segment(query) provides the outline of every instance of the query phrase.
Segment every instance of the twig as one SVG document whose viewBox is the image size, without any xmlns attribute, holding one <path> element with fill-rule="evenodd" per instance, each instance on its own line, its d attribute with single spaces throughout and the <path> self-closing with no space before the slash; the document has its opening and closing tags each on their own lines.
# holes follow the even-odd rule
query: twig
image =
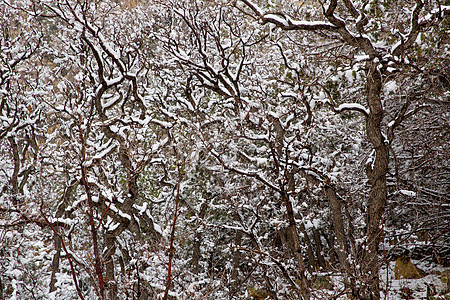
<svg viewBox="0 0 450 300">
<path fill-rule="evenodd" d="M 175 208 L 172 225 L 170 238 L 169 255 L 168 268 L 168 272 L 165 292 L 164 293 L 164 300 L 167 300 L 169 291 L 171 285 L 172 279 L 172 264 L 174 253 L 174 246 L 173 246 L 175 231 L 175 227 L 178 215 L 178 206 L 180 195 L 181 174 L 181 170 L 179 165 L 178 167 L 178 174 L 179 178 L 178 179 L 176 195 Z"/>
</svg>

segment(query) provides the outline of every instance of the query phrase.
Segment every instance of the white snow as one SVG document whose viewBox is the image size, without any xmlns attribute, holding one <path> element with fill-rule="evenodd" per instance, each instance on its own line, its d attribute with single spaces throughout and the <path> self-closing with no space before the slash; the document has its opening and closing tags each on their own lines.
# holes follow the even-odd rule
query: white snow
<svg viewBox="0 0 450 300">
<path fill-rule="evenodd" d="M 370 113 L 369 109 L 365 108 L 363 105 L 356 103 L 343 103 L 345 104 L 341 104 L 338 108 L 336 108 L 337 113 L 343 110 L 353 110 L 362 111 L 366 114 L 368 115 Z"/>
<path fill-rule="evenodd" d="M 414 191 L 404 190 L 399 190 L 400 193 L 407 196 L 412 197 L 416 197 L 416 193 Z"/>
</svg>

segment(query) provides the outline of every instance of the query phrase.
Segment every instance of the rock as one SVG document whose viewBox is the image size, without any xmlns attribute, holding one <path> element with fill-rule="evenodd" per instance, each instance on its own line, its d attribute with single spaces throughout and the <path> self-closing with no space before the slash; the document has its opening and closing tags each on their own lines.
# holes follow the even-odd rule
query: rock
<svg viewBox="0 0 450 300">
<path fill-rule="evenodd" d="M 444 270 L 446 271 L 442 271 L 440 275 L 440 279 L 444 286 L 443 291 L 444 294 L 450 292 L 450 270 Z"/>
<path fill-rule="evenodd" d="M 252 289 L 248 289 L 249 295 L 251 297 L 250 299 L 256 300 L 275 299 L 276 299 L 276 295 L 274 295 L 274 293 L 264 288 L 250 288 Z"/>
<path fill-rule="evenodd" d="M 334 286 L 329 276 L 318 276 L 314 278 L 313 284 L 313 288 L 315 289 L 322 290 L 322 289 L 333 290 L 334 288 Z"/>
<path fill-rule="evenodd" d="M 395 279 L 417 279 L 422 278 L 428 275 L 425 271 L 422 270 L 417 267 L 411 262 L 409 257 L 400 257 L 396 260 L 394 272 L 395 276 Z"/>
</svg>

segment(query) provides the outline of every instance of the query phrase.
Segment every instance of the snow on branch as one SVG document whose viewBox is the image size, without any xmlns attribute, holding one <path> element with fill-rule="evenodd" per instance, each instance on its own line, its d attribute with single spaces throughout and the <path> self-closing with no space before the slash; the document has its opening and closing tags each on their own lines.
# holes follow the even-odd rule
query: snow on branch
<svg viewBox="0 0 450 300">
<path fill-rule="evenodd" d="M 223 168 L 234 173 L 248 177 L 253 178 L 254 178 L 273 190 L 278 192 L 282 191 L 279 188 L 271 183 L 257 172 L 239 169 L 232 166 L 231 166 L 225 162 L 221 155 L 214 150 L 212 148 L 210 145 L 206 145 L 209 151 L 218 161 Z"/>
<path fill-rule="evenodd" d="M 265 23 L 271 23 L 275 24 L 283 29 L 288 30 L 325 30 L 336 31 L 337 27 L 328 22 L 312 21 L 308 21 L 292 20 L 289 16 L 279 13 L 275 14 L 265 14 L 260 16 L 264 24 Z"/>
<path fill-rule="evenodd" d="M 336 106 L 334 102 L 330 92 L 326 87 L 321 84 L 319 84 L 325 92 L 328 98 L 327 102 L 331 107 L 335 113 L 340 113 L 344 111 L 356 111 L 362 113 L 366 118 L 369 114 L 370 112 L 371 111 L 362 105 L 357 103 L 346 103 L 342 104 L 337 107 Z"/>
<path fill-rule="evenodd" d="M 416 40 L 419 34 L 423 29 L 431 26 L 436 20 L 440 20 L 446 16 L 450 13 L 450 6 L 440 6 L 439 9 L 435 9 L 423 17 L 420 18 L 420 16 L 424 7 L 424 2 L 421 0 L 416 0 L 411 14 L 411 18 L 409 28 L 409 32 L 405 35 L 401 35 L 401 40 L 399 41 L 392 47 L 391 52 L 394 57 L 400 57 L 401 53 L 407 49 L 411 48 Z"/>
<path fill-rule="evenodd" d="M 370 112 L 369 110 L 362 105 L 357 103 L 346 103 L 342 104 L 338 107 L 333 109 L 337 113 L 339 113 L 343 111 L 357 111 L 362 113 L 366 116 L 368 116 Z"/>
<path fill-rule="evenodd" d="M 284 14 L 280 13 L 266 13 L 256 4 L 249 0 L 242 0 L 246 6 L 250 8 L 264 23 L 272 23 L 285 30 L 324 30 L 337 31 L 338 27 L 335 26 L 330 23 L 326 22 L 314 21 L 307 21 L 293 20 L 288 16 Z"/>
</svg>

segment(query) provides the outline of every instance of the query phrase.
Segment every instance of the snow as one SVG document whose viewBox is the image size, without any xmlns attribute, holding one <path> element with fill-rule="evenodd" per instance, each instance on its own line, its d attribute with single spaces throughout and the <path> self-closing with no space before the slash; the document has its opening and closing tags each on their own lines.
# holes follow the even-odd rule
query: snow
<svg viewBox="0 0 450 300">
<path fill-rule="evenodd" d="M 338 108 L 336 108 L 337 113 L 343 110 L 352 110 L 361 111 L 365 113 L 367 116 L 370 112 L 369 109 L 365 108 L 363 105 L 356 103 L 343 103 L 345 104 L 341 104 Z"/>
<path fill-rule="evenodd" d="M 355 56 L 356 62 L 366 61 L 370 59 L 369 55 L 357 55 Z"/>
<path fill-rule="evenodd" d="M 398 47 L 402 44 L 402 41 L 400 40 L 396 42 L 392 47 L 390 52 L 391 52 L 392 55 Z M 398 58 L 397 59 L 398 61 Z"/>
<path fill-rule="evenodd" d="M 345 78 L 351 83 L 353 82 L 355 78 L 354 78 L 353 74 L 353 70 L 348 70 L 346 71 L 345 72 Z"/>
<path fill-rule="evenodd" d="M 416 197 L 416 193 L 414 191 L 404 190 L 399 190 L 400 193 L 407 196 L 412 197 Z"/>
<path fill-rule="evenodd" d="M 392 73 L 393 72 L 397 71 L 399 69 L 391 67 L 387 67 L 386 71 L 387 69 L 387 71 Z"/>
<path fill-rule="evenodd" d="M 168 143 L 169 139 L 168 137 L 167 137 L 162 140 L 157 142 L 152 145 L 152 152 L 155 152 Z"/>
<path fill-rule="evenodd" d="M 117 76 L 116 78 L 110 79 L 105 79 L 106 83 L 107 86 L 110 87 L 115 85 L 123 81 L 124 77 L 122 76 Z"/>
<path fill-rule="evenodd" d="M 289 16 L 274 13 L 284 7 L 281 0 L 268 15 L 254 3 L 244 0 L 250 7 L 218 7 L 205 1 L 193 2 L 179 0 L 157 18 L 147 17 L 159 14 L 167 3 L 159 1 L 145 3 L 143 20 L 124 10 L 108 1 L 74 6 L 80 19 L 86 8 L 92 14 L 82 22 L 56 24 L 62 33 L 42 41 L 48 54 L 71 70 L 66 81 L 58 81 L 62 73 L 36 69 L 42 52 L 38 51 L 12 81 L 11 91 L 0 83 L 0 95 L 4 94 L 0 122 L 10 130 L 20 147 L 19 182 L 23 182 L 24 200 L 17 214 L 8 198 L 15 165 L 7 138 L 2 141 L 0 182 L 2 215 L 1 226 L 18 220 L 22 212 L 32 220 L 41 220 L 39 201 L 43 199 L 43 210 L 52 222 L 61 222 L 60 231 L 76 261 L 75 267 L 86 299 L 95 298 L 95 287 L 89 284 L 92 241 L 86 216 L 86 196 L 80 181 L 80 146 L 76 116 L 80 114 L 86 135 L 87 176 L 92 187 L 92 198 L 102 207 L 111 205 L 98 232 L 103 251 L 105 232 L 117 230 L 114 270 L 120 299 L 137 278 L 151 291 L 153 299 L 165 289 L 168 261 L 168 245 L 175 203 L 175 186 L 181 186 L 181 201 L 175 227 L 174 281 L 170 292 L 179 299 L 232 298 L 223 282 L 230 282 L 235 232 L 243 232 L 241 262 L 252 274 L 235 297 L 242 297 L 253 286 L 264 286 L 258 278 L 263 273 L 281 300 L 294 291 L 272 259 L 277 259 L 294 278 L 297 267 L 282 244 L 273 240 L 288 223 L 281 193 L 286 192 L 293 206 L 295 220 L 309 229 L 317 227 L 327 260 L 331 251 L 325 238 L 329 232 L 330 207 L 323 187 L 332 185 L 348 206 L 350 216 L 343 215 L 359 244 L 345 255 L 353 267 L 364 270 L 364 261 L 357 261 L 354 252 L 371 241 L 364 238 L 368 195 L 371 190 L 364 172 L 364 160 L 373 147 L 365 136 L 365 119 L 356 114 L 337 115 L 329 108 L 327 96 L 319 86 L 329 81 L 338 88 L 336 111 L 350 110 L 369 114 L 364 98 L 365 70 L 364 62 L 370 58 L 358 47 L 340 47 L 339 32 L 319 34 L 273 30 L 261 25 L 260 19 L 291 27 L 333 26 L 326 22 L 292 20 Z M 27 300 L 31 294 L 20 294 L 28 279 L 35 279 L 31 290 L 39 300 L 48 295 L 52 257 L 55 253 L 52 230 L 32 223 L 19 227 L 5 227 L 0 246 L 4 253 L 0 272 L 6 270 L 8 296 Z M 378 23 L 370 23 L 366 28 L 370 34 L 361 36 L 370 39 L 393 74 L 383 79 L 383 93 L 390 93 L 410 89 L 411 77 L 407 70 L 394 68 L 397 64 L 385 44 L 398 41 L 388 33 L 393 24 L 386 23 L 380 36 Z M 429 205 L 426 193 L 444 198 L 443 188 L 427 185 L 416 195 L 414 184 L 389 182 L 390 201 L 402 201 L 408 206 Z M 76 297 L 66 254 L 62 251 L 56 291 L 48 298 L 67 299 Z M 399 299 L 398 289 L 405 285 L 419 288 L 416 298 L 424 297 L 420 281 L 391 281 L 392 270 L 386 269 L 389 299 Z M 157 242 L 146 232 L 120 227 L 128 220 L 141 224 L 150 220 L 163 238 Z M 283 46 L 289 65 L 306 73 L 299 79 L 286 76 L 283 58 L 271 47 L 278 42 Z M 392 128 L 400 103 L 388 103 L 389 95 L 381 94 L 386 101 L 384 119 Z M 195 275 L 190 267 L 196 236 L 201 244 L 200 270 Z M 337 293 L 344 290 L 342 274 L 322 271 L 314 275 L 331 276 Z M 283 96 L 309 100 L 315 119 L 310 125 L 303 122 L 308 112 L 303 102 Z M 105 83 L 101 84 L 93 52 L 97 51 L 104 64 Z M 131 209 L 126 204 L 135 178 L 139 191 Z M 95 48 L 83 53 L 86 42 L 80 38 L 89 22 L 96 23 L 84 33 Z M 67 18 L 73 18 L 66 2 L 45 1 L 48 7 L 67 8 Z M 100 96 L 105 114 L 98 114 L 92 102 L 95 96 Z M 53 218 L 63 197 L 67 208 L 62 218 Z M 330 61 L 330 55 L 355 55 L 357 59 Z M 390 145 L 404 157 L 401 136 Z M 312 299 L 327 299 L 329 292 L 313 290 Z M 245 94 L 242 107 L 237 107 L 233 96 L 239 92 Z M 55 121 L 62 127 L 52 135 L 45 130 Z M 192 100 L 184 94 L 188 76 L 191 80 Z M 277 136 L 273 119 L 280 121 L 283 133 Z M 123 163 L 119 147 L 127 151 L 130 162 Z M 326 20 L 319 8 L 310 18 Z M 354 30 L 353 18 L 348 16 L 346 29 Z M 435 31 L 424 33 L 422 47 L 427 47 L 425 42 Z M 236 86 L 236 70 L 241 63 L 243 68 Z M 433 283 L 436 278 L 431 274 L 421 281 Z M 369 166 L 374 163 L 375 152 L 368 156 Z M 68 185 L 73 187 L 68 199 L 64 198 Z M 397 205 L 393 205 L 388 218 L 396 214 Z M 242 269 L 238 275 L 244 282 L 247 275 Z M 443 210 L 443 204 L 431 201 L 433 206 Z M 300 13 L 312 8 L 307 5 L 298 8 Z M 395 27 L 408 29 L 407 17 L 406 22 Z M 208 267 L 217 263 L 218 274 Z M 33 42 L 23 30 L 24 41 Z M 391 228 L 382 228 L 387 235 L 392 234 Z M 417 229 L 412 222 L 403 228 Z M 198 29 L 202 41 L 191 31 Z M 383 14 L 373 22 L 385 21 Z M 102 217 L 103 210 L 99 209 L 95 217 Z M 41 84 L 32 92 L 34 81 Z M 192 21 L 194 26 L 178 26 Z M 401 164 L 411 158 L 398 158 Z M 221 53 L 220 45 L 230 48 Z M 126 270 L 118 263 L 121 256 Z M 6 63 L 10 54 L 2 53 Z M 445 92 L 435 94 L 437 101 Z M 418 213 L 410 219 L 423 218 Z M 134 83 L 139 95 L 133 94 Z M 25 170 L 32 167 L 28 178 Z M 408 211 L 400 204 L 401 213 Z M 139 100 L 146 104 L 141 110 Z M 110 136 L 108 128 L 117 134 Z"/>
<path fill-rule="evenodd" d="M 99 149 L 100 152 L 93 156 L 92 160 L 101 159 L 105 157 L 107 155 L 114 149 L 117 147 L 117 143 L 113 140 L 112 139 L 103 147 L 102 148 L 104 149 Z"/>
<path fill-rule="evenodd" d="M 295 26 L 333 26 L 332 24 L 327 22 L 313 21 L 304 21 L 294 20 L 290 20 L 291 23 Z"/>
<path fill-rule="evenodd" d="M 394 81 L 389 81 L 384 87 L 386 92 L 388 93 L 392 92 L 396 92 L 398 90 L 398 86 L 396 82 Z"/>
<path fill-rule="evenodd" d="M 136 205 L 138 204 L 133 204 L 133 207 L 138 210 L 140 215 L 141 215 L 146 211 L 148 206 L 148 202 L 144 202 L 142 206 Z"/>
<path fill-rule="evenodd" d="M 118 209 L 113 203 L 109 206 L 111 210 L 112 211 L 118 214 L 120 217 L 128 219 L 130 222 L 131 220 L 131 216 L 129 214 L 125 213 L 122 210 Z"/>
<path fill-rule="evenodd" d="M 263 12 L 261 8 L 250 0 L 246 0 L 246 1 L 251 8 L 255 10 L 256 10 L 258 15 L 263 15 Z"/>
<path fill-rule="evenodd" d="M 429 275 L 419 279 L 395 279 L 394 273 L 395 267 L 395 262 L 393 261 L 382 267 L 379 276 L 381 285 L 382 299 L 386 296 L 387 299 L 399 299 L 403 298 L 402 294 L 402 290 L 408 290 L 411 294 L 411 299 L 427 299 L 427 287 L 431 287 L 431 291 L 436 290 L 436 297 L 440 292 L 445 290 L 445 285 L 438 274 L 444 270 L 450 268 L 440 268 L 435 265 L 415 260 L 411 260 L 412 263 L 429 274 Z M 386 284 L 388 289 L 388 294 L 385 296 Z"/>
</svg>

